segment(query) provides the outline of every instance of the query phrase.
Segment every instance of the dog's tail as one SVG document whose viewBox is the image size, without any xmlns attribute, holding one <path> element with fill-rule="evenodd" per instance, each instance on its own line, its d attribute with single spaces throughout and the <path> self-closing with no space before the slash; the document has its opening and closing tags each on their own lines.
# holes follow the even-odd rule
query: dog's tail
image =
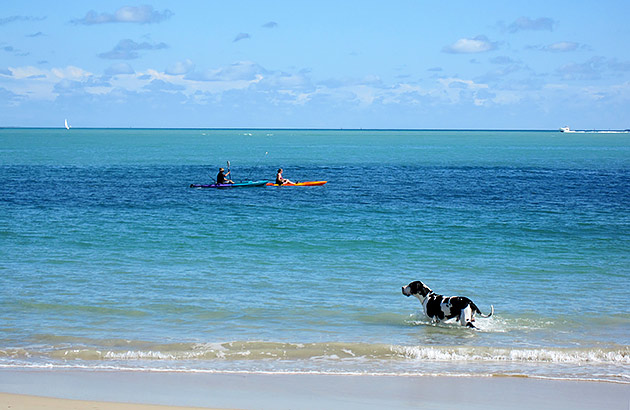
<svg viewBox="0 0 630 410">
<path fill-rule="evenodd" d="M 481 317 L 486 318 L 488 318 L 492 316 L 494 312 L 494 308 L 492 304 L 491 307 L 491 311 L 488 315 L 484 315 L 477 306 L 473 304 L 473 305 L 475 309 L 476 313 L 478 313 Z"/>
</svg>

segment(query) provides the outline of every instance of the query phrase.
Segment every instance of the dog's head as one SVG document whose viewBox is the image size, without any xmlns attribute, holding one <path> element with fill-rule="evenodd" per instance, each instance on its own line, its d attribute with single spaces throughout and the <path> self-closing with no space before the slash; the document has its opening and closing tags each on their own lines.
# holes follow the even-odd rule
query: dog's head
<svg viewBox="0 0 630 410">
<path fill-rule="evenodd" d="M 420 281 L 414 281 L 405 286 L 402 287 L 402 294 L 408 297 L 414 295 L 412 296 L 421 297 L 423 300 L 428 294 L 432 293 L 431 289 L 422 282 Z"/>
</svg>

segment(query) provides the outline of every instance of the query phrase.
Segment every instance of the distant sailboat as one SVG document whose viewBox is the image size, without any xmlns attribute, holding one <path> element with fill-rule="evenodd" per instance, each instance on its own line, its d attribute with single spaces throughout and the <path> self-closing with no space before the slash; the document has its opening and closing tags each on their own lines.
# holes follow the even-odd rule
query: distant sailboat
<svg viewBox="0 0 630 410">
<path fill-rule="evenodd" d="M 68 125 L 68 121 L 69 120 L 65 119 L 65 128 L 69 130 L 70 128 L 69 123 Z"/>
</svg>

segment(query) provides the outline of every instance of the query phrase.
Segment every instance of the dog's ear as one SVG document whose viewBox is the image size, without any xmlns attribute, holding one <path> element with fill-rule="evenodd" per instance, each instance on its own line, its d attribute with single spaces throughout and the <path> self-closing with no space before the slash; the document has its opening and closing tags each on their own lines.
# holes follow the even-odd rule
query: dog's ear
<svg viewBox="0 0 630 410">
<path fill-rule="evenodd" d="M 408 286 L 410 290 L 410 294 L 417 294 L 419 291 L 419 283 L 418 281 L 414 281 L 410 283 L 409 284 Z"/>
<path fill-rule="evenodd" d="M 422 296 L 425 297 L 432 292 L 430 288 L 422 283 L 423 282 L 419 282 L 421 286 L 419 293 L 421 293 Z"/>
<path fill-rule="evenodd" d="M 409 284 L 410 288 L 412 294 L 421 294 L 424 296 L 423 292 L 423 288 L 426 286 L 420 281 L 415 281 Z"/>
</svg>

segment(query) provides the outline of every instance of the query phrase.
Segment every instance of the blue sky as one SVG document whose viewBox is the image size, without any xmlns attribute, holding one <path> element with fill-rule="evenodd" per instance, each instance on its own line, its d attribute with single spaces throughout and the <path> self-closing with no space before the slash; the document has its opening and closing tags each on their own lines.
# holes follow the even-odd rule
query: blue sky
<svg viewBox="0 0 630 410">
<path fill-rule="evenodd" d="M 76 127 L 434 128 L 553 129 L 566 125 L 576 128 L 630 128 L 630 1 L 567 1 L 357 1 L 60 1 L 3 0 L 0 10 L 0 126 L 61 126 L 65 117 Z"/>
</svg>

